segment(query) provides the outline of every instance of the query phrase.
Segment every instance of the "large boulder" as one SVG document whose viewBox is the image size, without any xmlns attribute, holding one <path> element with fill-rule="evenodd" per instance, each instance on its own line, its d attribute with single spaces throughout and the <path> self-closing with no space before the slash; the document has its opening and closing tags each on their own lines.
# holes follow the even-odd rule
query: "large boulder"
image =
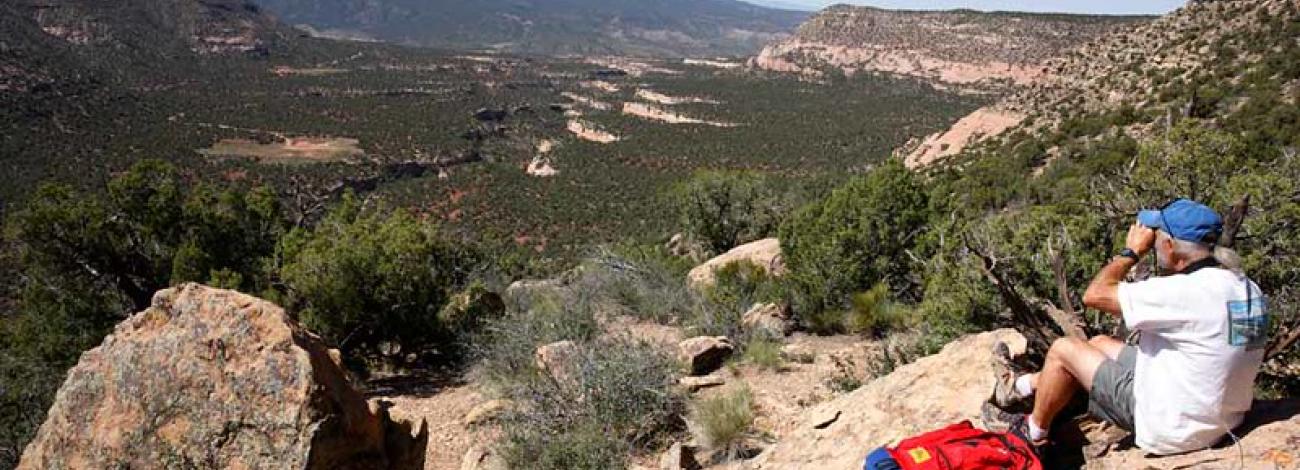
<svg viewBox="0 0 1300 470">
<path fill-rule="evenodd" d="M 727 337 L 723 336 L 712 337 L 708 336 L 701 336 L 684 340 L 679 343 L 679 359 L 688 366 L 690 375 L 695 376 L 705 375 L 721 367 L 725 361 L 734 351 L 735 347 Z"/>
<path fill-rule="evenodd" d="M 998 341 L 1007 341 L 1015 355 L 1024 351 L 1026 340 L 1014 330 L 999 330 L 966 337 L 945 346 L 940 353 L 917 360 L 852 392 L 808 410 L 802 425 L 747 464 L 744 468 L 763 469 L 815 468 L 860 468 L 866 453 L 878 446 L 896 444 L 900 439 L 964 420 L 981 425 L 981 409 L 994 384 L 991 356 L 992 346 Z M 1282 402 L 1258 402 L 1240 432 L 1245 457 L 1240 468 L 1251 469 L 1296 468 L 1295 449 L 1300 447 L 1300 399 Z M 1094 469 L 1169 468 L 1238 468 L 1239 450 L 1230 446 L 1170 457 L 1148 457 L 1140 450 L 1130 446 L 1088 459 L 1084 467 Z"/>
<path fill-rule="evenodd" d="M 713 258 L 692 269 L 688 273 L 688 283 L 692 288 L 699 289 L 711 286 L 716 282 L 715 271 L 733 263 L 744 261 L 751 263 L 765 270 L 770 276 L 777 277 L 784 275 L 786 271 L 779 240 L 775 238 L 768 238 L 736 247 L 723 254 Z"/>
<path fill-rule="evenodd" d="M 575 380 L 578 372 L 581 350 L 575 342 L 566 340 L 539 346 L 534 354 L 535 366 L 559 383 L 566 384 L 572 384 Z"/>
<path fill-rule="evenodd" d="M 394 423 L 380 404 L 373 410 L 362 395 L 349 385 L 336 353 L 332 354 L 318 337 L 302 328 L 274 304 L 236 292 L 190 284 L 157 292 L 151 307 L 119 324 L 100 346 L 83 354 L 78 364 L 71 369 L 39 431 L 22 456 L 20 469 L 194 467 L 199 468 L 422 469 L 428 433 L 424 422 L 413 437 L 411 423 Z"/>
</svg>

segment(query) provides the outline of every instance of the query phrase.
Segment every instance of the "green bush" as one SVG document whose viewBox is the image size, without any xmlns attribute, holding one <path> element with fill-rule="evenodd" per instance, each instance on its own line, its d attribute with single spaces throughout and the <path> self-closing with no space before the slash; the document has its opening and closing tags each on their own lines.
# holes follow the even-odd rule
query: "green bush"
<svg viewBox="0 0 1300 470">
<path fill-rule="evenodd" d="M 873 335 L 879 335 L 891 330 L 900 329 L 906 327 L 911 319 L 910 310 L 892 301 L 890 297 L 889 286 L 884 283 L 880 283 L 870 289 L 853 295 L 851 302 L 852 306 L 844 319 L 846 323 L 845 327 L 848 331 L 859 334 Z"/>
<path fill-rule="evenodd" d="M 928 217 L 927 195 L 919 179 L 899 162 L 891 161 L 837 189 L 825 200 L 813 203 L 799 210 L 780 227 L 780 238 L 791 281 L 794 287 L 797 311 L 802 316 L 829 309 L 844 309 L 851 294 L 883 282 L 898 292 L 908 294 L 914 290 L 913 260 L 907 252 L 921 235 Z"/>
<path fill-rule="evenodd" d="M 747 386 L 742 386 L 720 395 L 700 400 L 692 408 L 690 419 L 694 426 L 697 438 L 705 447 L 722 452 L 727 456 L 735 457 L 745 450 L 745 440 L 751 435 L 751 431 L 756 415 L 753 394 Z"/>
<path fill-rule="evenodd" d="M 684 230 L 693 240 L 705 244 L 714 254 L 724 252 L 738 245 L 763 238 L 773 233 L 786 209 L 785 197 L 774 189 L 774 185 L 759 173 L 705 171 L 694 174 L 689 180 L 676 186 L 672 192 L 674 204 Z"/>
<path fill-rule="evenodd" d="M 785 363 L 781 353 L 782 342 L 775 339 L 764 337 L 758 337 L 750 340 L 743 345 L 743 356 L 745 361 L 758 367 L 763 370 L 779 371 Z"/>
<path fill-rule="evenodd" d="M 379 354 L 391 357 L 423 352 L 425 348 L 449 341 L 450 331 L 438 322 L 438 314 L 456 287 L 464 283 L 473 265 L 473 254 L 446 239 L 435 226 L 420 221 L 400 210 L 385 216 L 361 213 L 356 200 L 349 197 L 312 230 L 296 230 L 285 236 L 280 245 L 280 256 L 285 260 L 279 275 L 287 290 L 286 302 L 305 325 L 347 354 Z"/>
</svg>

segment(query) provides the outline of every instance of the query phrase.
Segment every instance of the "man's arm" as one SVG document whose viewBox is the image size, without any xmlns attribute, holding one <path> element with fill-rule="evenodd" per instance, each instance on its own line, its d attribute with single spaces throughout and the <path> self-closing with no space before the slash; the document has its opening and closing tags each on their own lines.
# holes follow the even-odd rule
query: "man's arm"
<svg viewBox="0 0 1300 470">
<path fill-rule="evenodd" d="M 1092 281 L 1084 294 L 1083 302 L 1087 306 L 1122 318 L 1122 310 L 1120 305 L 1118 288 L 1120 283 L 1137 261 L 1125 256 L 1118 256 L 1101 269 Z M 1135 223 L 1130 229 L 1126 242 L 1126 247 L 1137 253 L 1140 257 L 1145 255 L 1154 244 L 1155 236 L 1154 230 Z"/>
</svg>

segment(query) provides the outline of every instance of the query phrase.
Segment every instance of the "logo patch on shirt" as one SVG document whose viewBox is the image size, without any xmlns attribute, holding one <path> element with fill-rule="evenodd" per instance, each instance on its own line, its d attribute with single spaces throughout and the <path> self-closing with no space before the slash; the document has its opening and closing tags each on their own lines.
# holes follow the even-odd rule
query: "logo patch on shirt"
<svg viewBox="0 0 1300 470">
<path fill-rule="evenodd" d="M 1260 297 L 1248 301 L 1244 300 L 1228 301 L 1227 308 L 1229 319 L 1229 341 L 1232 346 L 1241 346 L 1251 350 L 1266 347 L 1269 322 L 1264 298 Z"/>
</svg>

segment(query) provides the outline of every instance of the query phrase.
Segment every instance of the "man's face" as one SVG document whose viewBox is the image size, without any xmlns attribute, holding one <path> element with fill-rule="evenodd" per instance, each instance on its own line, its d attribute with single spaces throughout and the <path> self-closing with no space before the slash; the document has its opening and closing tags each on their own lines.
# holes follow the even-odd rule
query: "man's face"
<svg viewBox="0 0 1300 470">
<path fill-rule="evenodd" d="M 1173 267 L 1176 263 L 1172 240 L 1169 235 L 1162 231 L 1158 231 L 1154 245 L 1154 249 L 1156 256 L 1158 270 L 1158 274 L 1164 275 L 1174 271 Z"/>
</svg>

